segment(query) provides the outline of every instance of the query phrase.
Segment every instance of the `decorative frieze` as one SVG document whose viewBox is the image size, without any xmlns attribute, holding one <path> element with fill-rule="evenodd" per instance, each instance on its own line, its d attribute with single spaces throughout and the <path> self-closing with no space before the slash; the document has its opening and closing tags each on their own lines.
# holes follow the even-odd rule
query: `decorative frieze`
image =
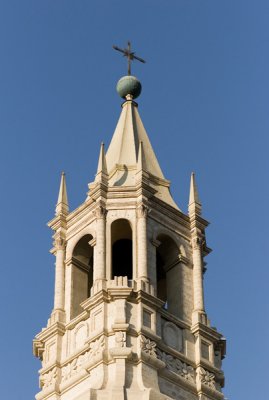
<svg viewBox="0 0 269 400">
<path fill-rule="evenodd" d="M 153 341 L 149 339 L 142 335 L 141 338 L 140 344 L 141 346 L 141 350 L 153 357 L 157 358 L 156 345 L 157 344 Z"/>
<path fill-rule="evenodd" d="M 84 364 L 88 362 L 93 358 L 100 354 L 102 351 L 104 347 L 104 338 L 103 336 L 98 339 L 90 343 L 90 349 L 83 354 L 76 358 L 71 362 L 66 365 L 62 370 L 62 381 L 65 381 L 71 378 L 71 377 L 82 369 Z"/>
<path fill-rule="evenodd" d="M 166 364 L 167 368 L 171 371 L 175 373 L 185 379 L 193 383 L 195 382 L 195 372 L 193 367 L 183 362 L 179 359 L 158 349 L 157 350 L 157 357 Z"/>
</svg>

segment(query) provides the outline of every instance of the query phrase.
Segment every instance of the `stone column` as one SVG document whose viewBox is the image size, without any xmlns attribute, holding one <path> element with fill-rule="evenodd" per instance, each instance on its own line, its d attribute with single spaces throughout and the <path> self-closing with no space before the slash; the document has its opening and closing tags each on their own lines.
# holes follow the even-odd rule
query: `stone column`
<svg viewBox="0 0 269 400">
<path fill-rule="evenodd" d="M 54 306 L 54 310 L 64 310 L 64 306 L 65 300 L 64 302 L 65 294 L 65 250 L 66 244 L 65 240 L 59 237 L 55 239 L 55 246 L 56 250 L 55 257 L 56 255 L 55 270 L 55 283 Z"/>
<path fill-rule="evenodd" d="M 203 278 L 203 270 L 202 247 L 202 239 L 196 236 L 193 240 L 193 282 L 194 304 L 194 311 L 196 311 L 204 313 L 205 309 L 204 308 L 204 301 Z"/>
<path fill-rule="evenodd" d="M 96 221 L 96 244 L 94 250 L 94 267 L 93 272 L 94 276 L 93 277 L 94 283 L 99 280 L 105 279 L 106 273 L 105 267 L 106 245 L 106 234 L 105 230 L 106 224 L 106 210 L 102 205 L 98 205 L 95 211 Z"/>
<path fill-rule="evenodd" d="M 148 209 L 145 205 L 141 204 L 137 210 L 137 246 L 138 256 L 137 254 L 138 266 L 137 277 L 138 279 L 148 281 L 147 258 L 147 219 Z"/>
</svg>

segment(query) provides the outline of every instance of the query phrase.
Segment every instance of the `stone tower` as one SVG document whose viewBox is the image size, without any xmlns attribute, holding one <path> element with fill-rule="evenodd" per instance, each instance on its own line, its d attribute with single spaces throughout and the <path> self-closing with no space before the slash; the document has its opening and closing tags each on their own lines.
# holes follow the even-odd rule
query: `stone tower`
<svg viewBox="0 0 269 400">
<path fill-rule="evenodd" d="M 56 258 L 54 307 L 47 325 L 34 339 L 34 354 L 43 362 L 40 372 L 40 391 L 36 396 L 37 400 L 202 400 L 220 400 L 224 399 L 221 389 L 225 383 L 220 363 L 225 354 L 225 341 L 220 333 L 210 325 L 204 306 L 203 275 L 205 268 L 204 258 L 210 251 L 206 244 L 205 232 L 208 222 L 201 217 L 201 206 L 193 173 L 191 177 L 189 207 L 188 215 L 184 214 L 175 203 L 169 191 L 169 181 L 164 177 L 138 112 L 138 105 L 134 101 L 142 88 L 136 78 L 128 76 L 121 79 L 117 89 L 124 100 L 120 117 L 107 152 L 102 143 L 95 180 L 90 184 L 85 202 L 73 211 L 69 212 L 65 176 L 62 174 L 55 217 L 47 224 L 54 231 L 52 252 Z"/>
</svg>

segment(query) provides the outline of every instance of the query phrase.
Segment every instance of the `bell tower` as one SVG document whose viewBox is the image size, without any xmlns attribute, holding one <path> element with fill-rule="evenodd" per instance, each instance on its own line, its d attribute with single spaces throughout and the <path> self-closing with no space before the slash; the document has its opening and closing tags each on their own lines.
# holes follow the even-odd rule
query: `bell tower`
<svg viewBox="0 0 269 400">
<path fill-rule="evenodd" d="M 225 354 L 225 341 L 221 334 L 211 326 L 206 313 L 204 303 L 203 277 L 205 270 L 204 258 L 210 251 L 206 244 L 205 231 L 208 223 L 201 215 L 201 208 L 194 173 L 191 177 L 188 215 L 184 214 L 175 203 L 169 191 L 170 182 L 164 177 L 138 112 L 138 105 L 134 100 L 141 93 L 141 83 L 134 77 L 129 75 L 120 79 L 117 86 L 118 93 L 124 100 L 119 120 L 107 152 L 102 143 L 95 178 L 90 184 L 85 202 L 73 211 L 69 211 L 65 175 L 62 174 L 55 216 L 48 224 L 54 233 L 52 253 L 55 257 L 55 284 L 54 307 L 47 324 L 36 337 L 33 344 L 34 354 L 40 358 L 42 366 L 39 372 L 40 391 L 36 396 L 37 400 L 216 400 L 224 399 L 221 389 L 225 383 L 220 363 Z"/>
</svg>

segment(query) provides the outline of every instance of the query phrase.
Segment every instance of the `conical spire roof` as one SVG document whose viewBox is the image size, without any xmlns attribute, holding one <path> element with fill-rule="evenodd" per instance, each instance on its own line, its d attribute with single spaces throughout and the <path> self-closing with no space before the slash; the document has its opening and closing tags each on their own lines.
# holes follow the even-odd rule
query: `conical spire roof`
<svg viewBox="0 0 269 400">
<path fill-rule="evenodd" d="M 120 165 L 133 166 L 137 164 L 138 159 L 139 145 L 142 140 L 143 144 L 143 148 L 145 156 L 145 170 L 155 176 L 164 179 L 164 177 L 155 154 L 152 147 L 138 111 L 137 104 L 130 99 L 125 102 L 122 107 L 122 111 L 112 139 L 106 155 L 108 173 L 112 171 L 116 164 Z"/>
<path fill-rule="evenodd" d="M 142 169 L 149 177 L 149 182 L 156 191 L 156 196 L 172 206 L 179 209 L 173 200 L 169 190 L 170 182 L 165 179 L 139 114 L 137 105 L 132 99 L 132 95 L 127 95 L 126 100 L 122 106 L 122 111 L 115 130 L 110 144 L 106 154 L 106 164 L 109 177 L 108 178 L 109 186 L 132 186 L 136 184 L 136 173 Z"/>
</svg>

